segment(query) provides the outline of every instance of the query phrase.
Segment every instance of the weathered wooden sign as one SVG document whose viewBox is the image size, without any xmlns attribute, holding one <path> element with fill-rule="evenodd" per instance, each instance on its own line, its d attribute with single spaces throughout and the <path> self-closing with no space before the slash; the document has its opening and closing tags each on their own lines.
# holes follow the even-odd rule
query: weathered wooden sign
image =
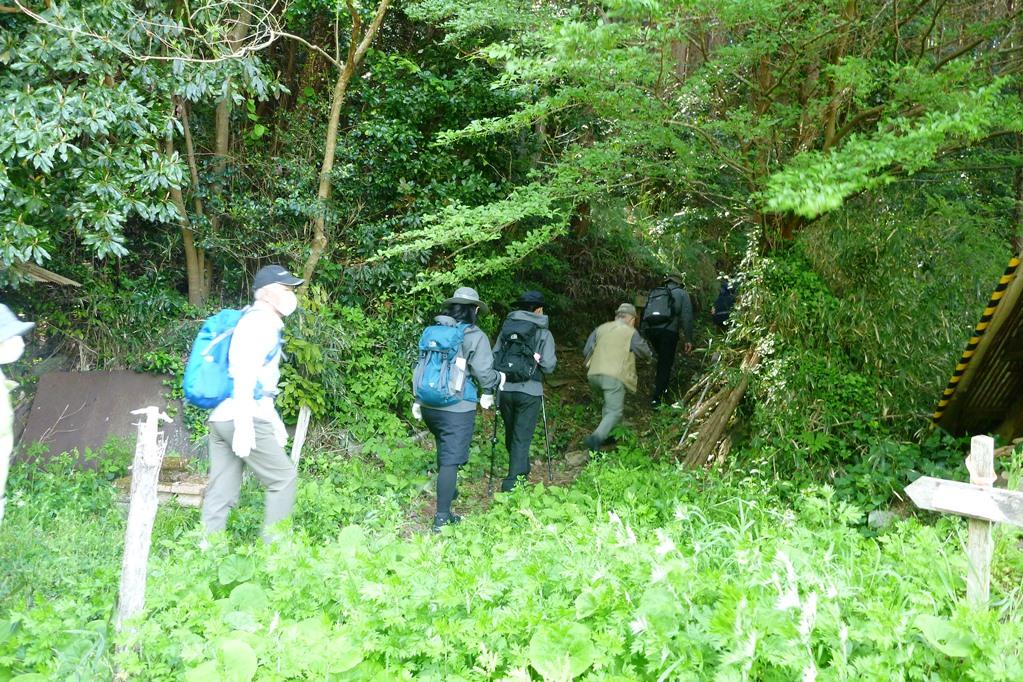
<svg viewBox="0 0 1023 682">
<path fill-rule="evenodd" d="M 917 508 L 999 523 L 1007 523 L 1023 527 L 1023 492 L 1010 491 L 966 483 L 922 476 L 904 489 Z"/>
<path fill-rule="evenodd" d="M 1023 493 L 992 488 L 995 479 L 993 439 L 987 436 L 974 436 L 971 441 L 971 452 L 965 461 L 972 482 L 966 483 L 922 476 L 904 489 L 917 508 L 962 516 L 969 518 L 967 590 L 967 599 L 978 605 L 984 605 L 989 601 L 990 591 L 991 559 L 993 550 L 992 523 L 1007 523 L 1023 527 Z"/>
</svg>

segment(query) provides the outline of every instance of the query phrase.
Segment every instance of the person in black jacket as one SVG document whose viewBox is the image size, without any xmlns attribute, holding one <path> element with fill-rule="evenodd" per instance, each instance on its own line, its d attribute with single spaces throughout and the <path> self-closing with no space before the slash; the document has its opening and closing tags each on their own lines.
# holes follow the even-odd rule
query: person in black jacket
<svg viewBox="0 0 1023 682">
<path fill-rule="evenodd" d="M 723 275 L 720 278 L 720 289 L 717 297 L 710 311 L 712 321 L 718 328 L 723 330 L 727 328 L 731 311 L 734 305 L 737 294 L 738 287 L 736 282 Z"/>
<path fill-rule="evenodd" d="M 543 395 L 542 377 L 554 371 L 556 360 L 554 339 L 548 327 L 548 316 L 544 314 L 545 299 L 540 291 L 526 291 L 521 294 L 515 304 L 516 309 L 507 316 L 494 347 L 495 367 L 509 376 L 501 391 L 498 403 L 505 429 L 505 442 L 509 455 L 509 474 L 502 480 L 501 491 L 508 492 L 515 486 L 520 476 L 527 477 L 530 470 L 530 447 L 541 410 Z M 529 376 L 518 376 L 524 368 L 531 372 Z"/>
<path fill-rule="evenodd" d="M 685 335 L 684 350 L 687 354 L 692 351 L 693 327 L 693 313 L 691 300 L 686 290 L 682 287 L 683 279 L 681 275 L 673 273 L 667 275 L 663 285 L 650 292 L 641 323 L 641 330 L 650 343 L 657 357 L 657 362 L 654 388 L 651 397 L 651 404 L 655 406 L 659 405 L 668 386 L 679 341 L 680 330 Z M 669 314 L 660 316 L 652 315 L 654 296 L 663 296 L 667 292 Z"/>
</svg>

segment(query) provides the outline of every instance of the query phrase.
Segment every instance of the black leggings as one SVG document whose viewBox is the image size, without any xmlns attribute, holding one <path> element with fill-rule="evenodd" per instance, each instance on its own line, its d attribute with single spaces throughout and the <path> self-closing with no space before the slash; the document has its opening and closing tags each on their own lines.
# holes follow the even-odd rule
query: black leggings
<svg viewBox="0 0 1023 682">
<path fill-rule="evenodd" d="M 458 465 L 444 465 L 439 467 L 437 486 L 437 514 L 449 514 L 452 502 L 457 495 L 457 477 Z"/>
</svg>

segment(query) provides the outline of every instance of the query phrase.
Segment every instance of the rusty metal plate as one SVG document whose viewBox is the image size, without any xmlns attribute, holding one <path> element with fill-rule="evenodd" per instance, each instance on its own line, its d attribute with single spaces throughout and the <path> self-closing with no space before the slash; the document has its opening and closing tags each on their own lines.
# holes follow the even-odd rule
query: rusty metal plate
<svg viewBox="0 0 1023 682">
<path fill-rule="evenodd" d="M 134 445 L 138 417 L 129 414 L 133 410 L 153 404 L 166 411 L 170 408 L 175 416 L 174 422 L 162 427 L 168 441 L 167 455 L 195 456 L 197 450 L 189 441 L 188 433 L 181 421 L 182 408 L 179 401 L 168 401 L 165 394 L 169 391 L 164 383 L 170 377 L 127 371 L 51 372 L 40 377 L 32 407 L 18 449 L 23 454 L 32 443 L 39 443 L 47 447 L 47 457 L 76 450 L 80 453 L 79 464 L 89 466 L 84 457 L 85 449 L 98 450 L 112 437 L 124 438 Z"/>
</svg>

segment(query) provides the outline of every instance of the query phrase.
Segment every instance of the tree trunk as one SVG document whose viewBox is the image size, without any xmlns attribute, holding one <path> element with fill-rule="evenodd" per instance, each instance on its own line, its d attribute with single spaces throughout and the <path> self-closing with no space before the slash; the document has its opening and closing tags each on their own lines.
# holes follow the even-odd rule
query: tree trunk
<svg viewBox="0 0 1023 682">
<path fill-rule="evenodd" d="M 172 200 L 178 212 L 178 222 L 181 233 L 186 265 L 187 287 L 189 304 L 199 307 L 203 305 L 206 295 L 203 272 L 199 256 L 199 251 L 195 246 L 194 234 L 188 214 L 181 189 L 176 187 L 171 187 L 170 192 Z M 168 158 L 173 155 L 174 149 L 172 134 L 169 133 L 166 141 L 165 153 Z"/>
<path fill-rule="evenodd" d="M 1018 254 L 1023 253 L 1023 167 L 1016 168 L 1014 180 L 1015 208 L 1014 214 L 1015 218 L 1015 231 L 1013 237 L 1013 253 Z M 1016 145 L 1018 155 L 1023 159 L 1023 136 L 1017 135 Z"/>
<path fill-rule="evenodd" d="M 194 234 L 187 216 L 186 210 L 180 188 L 171 188 L 172 199 L 179 213 L 179 226 L 181 231 L 186 263 L 186 268 L 188 287 L 188 300 L 191 305 L 201 307 L 204 303 L 204 276 L 203 265 L 200 261 L 198 251 L 194 243 Z"/>
<path fill-rule="evenodd" d="M 341 111 L 350 81 L 364 57 L 378 30 L 392 0 L 380 0 L 374 19 L 363 36 L 361 20 L 357 10 L 349 1 L 348 7 L 352 18 L 352 25 L 347 58 L 335 84 L 333 91 L 323 158 L 320 171 L 317 195 L 318 207 L 317 212 L 311 222 L 313 235 L 310 246 L 310 251 L 303 269 L 303 278 L 308 286 L 318 262 L 326 250 L 328 243 L 325 226 L 326 220 L 326 204 L 331 192 L 331 175 L 336 155 L 337 135 Z"/>
<path fill-rule="evenodd" d="M 1013 254 L 1023 253 L 1023 166 L 1016 168 L 1014 179 L 1015 210 L 1014 215 L 1016 224 L 1013 239 Z M 1023 135 L 1018 133 L 1014 136 L 1018 158 L 1023 159 Z M 1007 3 L 1007 13 L 1012 14 L 1015 10 L 1015 3 L 1011 1 Z M 1023 29 L 1023 21 L 1017 20 L 1017 31 L 1013 35 L 1018 35 L 1018 31 Z M 1019 98 L 1023 101 L 1023 85 L 1017 91 Z M 1010 42 L 1013 49 L 1018 48 L 1016 37 Z"/>
<path fill-rule="evenodd" d="M 189 106 L 187 102 L 181 102 L 182 123 L 185 144 L 186 160 L 193 186 L 193 203 L 196 217 L 204 218 L 204 206 L 198 191 L 199 181 L 196 157 L 190 129 Z M 206 258 L 205 249 L 197 248 L 196 252 L 201 284 L 201 300 L 203 304 L 210 294 L 212 283 L 212 261 Z"/>
<path fill-rule="evenodd" d="M 326 203 L 330 196 L 331 188 L 331 175 L 336 155 L 337 135 L 341 109 L 351 77 L 356 67 L 349 61 L 345 65 L 334 87 L 325 143 L 325 149 L 320 171 L 317 198 L 317 212 L 311 223 L 313 234 L 310 246 L 310 251 L 303 269 L 303 278 L 308 282 L 311 278 L 318 262 L 325 251 L 328 244 L 325 227 L 326 217 Z"/>
<path fill-rule="evenodd" d="M 230 78 L 225 82 L 223 98 L 217 103 L 215 114 L 214 164 L 215 178 L 213 189 L 215 194 L 219 194 L 223 189 L 222 178 L 226 168 L 231 139 L 230 130 L 230 122 L 232 107 L 232 84 Z M 240 43 L 248 36 L 251 14 L 242 7 L 237 22 L 229 34 L 227 39 L 230 50 L 235 53 Z M 204 258 L 202 271 L 204 279 L 209 285 L 212 281 L 212 263 Z M 216 233 L 220 226 L 220 215 L 215 209 L 209 217 L 210 229 Z"/>
</svg>

